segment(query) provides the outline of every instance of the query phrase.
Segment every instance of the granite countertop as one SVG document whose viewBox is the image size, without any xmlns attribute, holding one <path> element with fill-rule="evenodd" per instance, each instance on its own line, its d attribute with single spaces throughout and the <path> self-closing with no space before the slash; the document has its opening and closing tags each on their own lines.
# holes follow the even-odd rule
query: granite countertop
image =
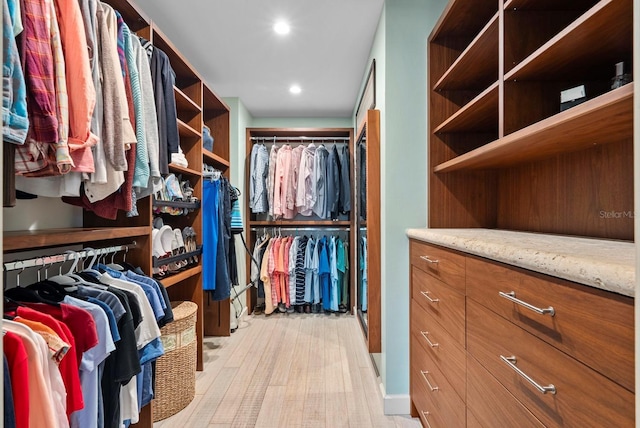
<svg viewBox="0 0 640 428">
<path fill-rule="evenodd" d="M 488 229 L 408 229 L 406 233 L 409 238 L 419 240 L 538 272 L 624 295 L 634 297 L 635 291 L 635 244 L 631 242 L 590 238 Z"/>
</svg>

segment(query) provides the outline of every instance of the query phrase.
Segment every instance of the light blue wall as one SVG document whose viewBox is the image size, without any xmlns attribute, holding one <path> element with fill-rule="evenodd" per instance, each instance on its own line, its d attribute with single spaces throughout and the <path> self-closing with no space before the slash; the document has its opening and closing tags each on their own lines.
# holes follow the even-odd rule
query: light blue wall
<svg viewBox="0 0 640 428">
<path fill-rule="evenodd" d="M 239 188 L 244 194 L 245 184 L 245 178 L 244 163 L 246 156 L 246 128 L 251 126 L 252 117 L 242 102 L 238 97 L 228 97 L 223 99 L 230 108 L 230 157 L 231 171 L 230 176 L 231 184 Z M 244 262 L 246 255 L 244 247 L 240 239 L 235 235 L 236 242 L 236 254 L 238 262 L 238 274 L 239 286 L 234 290 L 239 293 L 247 282 L 246 267 Z M 232 310 L 239 312 L 246 306 L 246 299 L 244 294 L 239 294 L 239 296 L 235 301 Z M 239 204 L 243 219 L 246 219 L 244 202 Z M 245 237 L 248 235 L 245 229 Z M 241 201 L 245 200 L 241 197 Z"/>
<path fill-rule="evenodd" d="M 427 66 L 427 39 L 435 23 L 446 5 L 446 0 L 386 0 L 371 52 L 371 58 L 376 58 L 377 86 L 376 108 L 381 110 L 381 224 L 382 262 L 382 364 L 380 370 L 385 392 L 388 396 L 401 396 L 409 393 L 409 265 L 408 242 L 404 230 L 413 227 L 425 227 L 427 223 L 427 102 L 426 94 Z M 368 68 L 364 71 L 363 84 Z"/>
<path fill-rule="evenodd" d="M 257 127 L 268 128 L 272 127 L 283 128 L 289 127 L 304 128 L 314 127 L 327 128 L 331 128 L 352 127 L 352 120 L 349 118 L 253 118 L 251 125 L 251 127 Z"/>
</svg>

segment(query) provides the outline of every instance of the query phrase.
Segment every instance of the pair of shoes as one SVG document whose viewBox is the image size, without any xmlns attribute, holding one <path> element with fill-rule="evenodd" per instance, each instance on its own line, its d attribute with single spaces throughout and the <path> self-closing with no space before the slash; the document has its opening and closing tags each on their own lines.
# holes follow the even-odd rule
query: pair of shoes
<svg viewBox="0 0 640 428">
<path fill-rule="evenodd" d="M 197 251 L 197 236 L 195 230 L 191 227 L 185 227 L 182 232 L 183 236 L 183 240 L 185 244 L 185 248 L 187 253 L 191 253 Z M 194 255 L 188 258 L 189 262 L 193 264 L 198 264 L 198 257 Z"/>
<path fill-rule="evenodd" d="M 311 305 L 309 304 L 305 304 L 304 307 L 304 313 L 311 313 Z"/>
</svg>

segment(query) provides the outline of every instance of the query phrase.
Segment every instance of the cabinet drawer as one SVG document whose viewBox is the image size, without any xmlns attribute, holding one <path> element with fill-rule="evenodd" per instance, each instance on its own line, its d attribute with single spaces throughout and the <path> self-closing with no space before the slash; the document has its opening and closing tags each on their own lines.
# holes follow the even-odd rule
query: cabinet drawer
<svg viewBox="0 0 640 428">
<path fill-rule="evenodd" d="M 464 347 L 465 335 L 465 299 L 463 295 L 455 291 L 436 279 L 427 275 L 422 271 L 412 266 L 412 298 L 446 329 L 453 338 Z"/>
<path fill-rule="evenodd" d="M 410 256 L 411 264 L 419 268 L 428 274 L 457 289 L 464 294 L 465 290 L 465 256 L 443 248 L 412 240 L 410 244 Z"/>
<path fill-rule="evenodd" d="M 466 418 L 464 403 L 427 353 L 419 347 L 412 347 L 411 363 L 411 394 L 421 419 L 426 420 L 432 428 L 439 427 L 447 428 L 464 427 Z"/>
<path fill-rule="evenodd" d="M 467 296 L 478 302 L 545 341 L 581 361 L 630 390 L 634 392 L 634 326 L 633 299 L 555 278 L 528 272 L 494 262 L 468 257 L 467 264 Z M 554 315 L 537 313 L 500 295 L 499 292 L 506 293 L 513 292 L 516 298 L 538 308 L 553 307 Z"/>
<path fill-rule="evenodd" d="M 632 427 L 634 423 L 634 394 L 588 367 L 482 306 L 470 300 L 467 304 L 467 318 L 468 352 L 474 357 L 519 401 L 526 407 L 546 426 L 578 427 Z M 525 374 L 542 387 L 554 385 L 556 393 L 548 392 L 544 394 L 538 391 L 535 386 L 524 378 Z M 515 357 L 512 368 L 500 356 L 507 358 Z M 522 370 L 521 375 L 515 370 Z"/>
<path fill-rule="evenodd" d="M 432 359 L 454 388 L 460 397 L 465 401 L 465 350 L 412 298 L 411 307 L 411 339 L 412 347 L 422 347 L 425 352 L 429 353 Z"/>
<path fill-rule="evenodd" d="M 468 355 L 467 360 L 467 426 L 488 428 L 501 427 L 538 428 L 545 427 L 538 419 L 503 387 L 497 380 L 472 357 Z"/>
</svg>

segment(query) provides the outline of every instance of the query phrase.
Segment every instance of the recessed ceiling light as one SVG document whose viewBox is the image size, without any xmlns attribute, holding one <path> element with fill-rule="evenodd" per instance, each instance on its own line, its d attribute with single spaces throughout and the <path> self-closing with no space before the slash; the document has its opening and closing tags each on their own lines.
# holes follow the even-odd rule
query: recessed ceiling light
<svg viewBox="0 0 640 428">
<path fill-rule="evenodd" d="M 279 21 L 274 24 L 273 28 L 276 33 L 281 35 L 285 35 L 289 33 L 290 32 L 290 28 L 289 24 L 284 21 Z"/>
<path fill-rule="evenodd" d="M 289 89 L 290 93 L 295 94 L 297 94 L 296 95 L 301 93 L 301 87 L 298 85 L 293 84 Z"/>
</svg>

